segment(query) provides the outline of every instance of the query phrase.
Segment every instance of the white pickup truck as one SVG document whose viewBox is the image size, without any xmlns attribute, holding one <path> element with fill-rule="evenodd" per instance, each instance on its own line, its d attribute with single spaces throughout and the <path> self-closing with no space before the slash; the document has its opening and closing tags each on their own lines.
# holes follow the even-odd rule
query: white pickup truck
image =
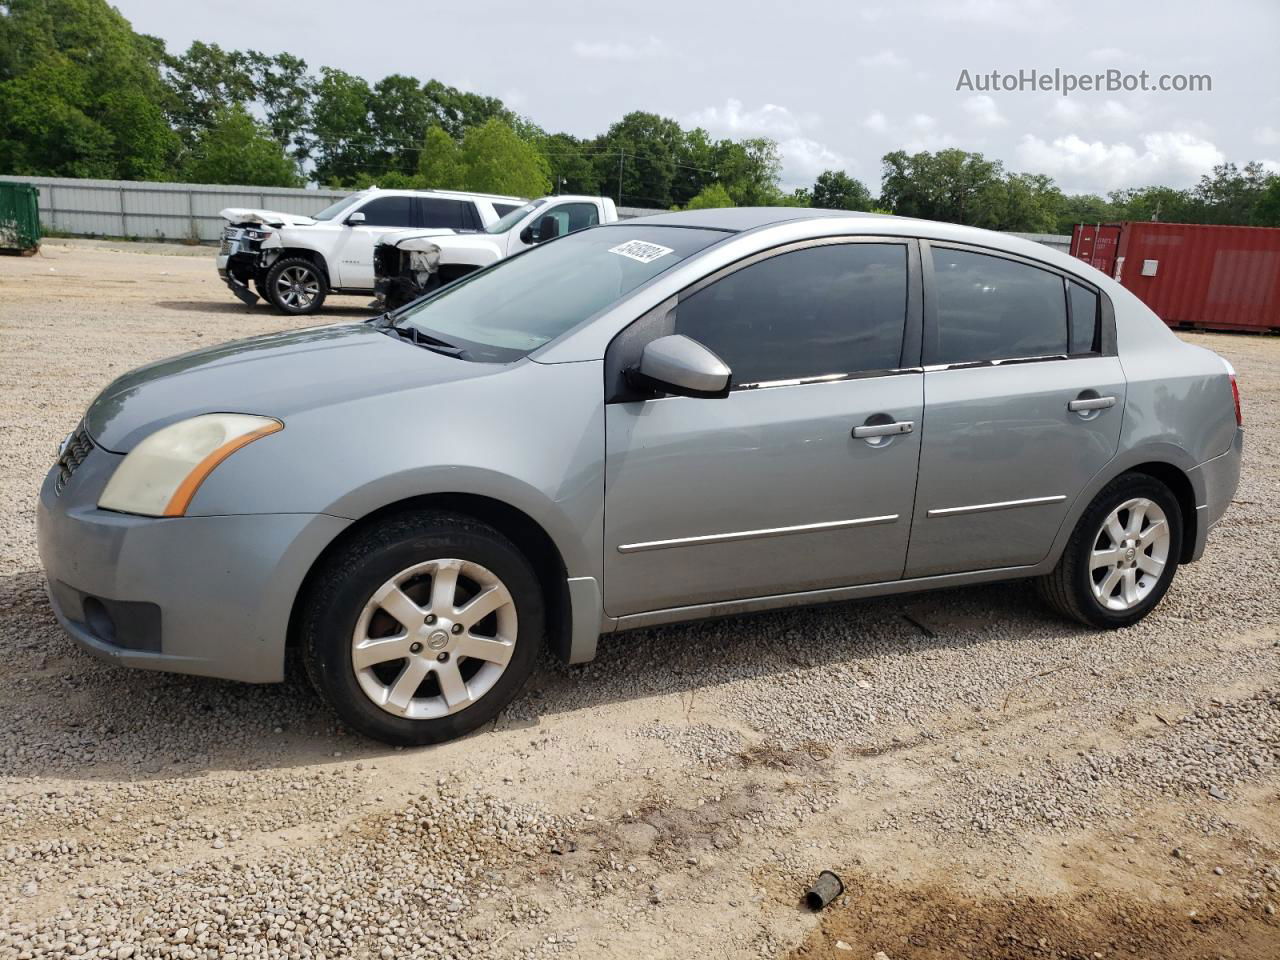
<svg viewBox="0 0 1280 960">
<path fill-rule="evenodd" d="M 374 288 L 374 247 L 383 236 L 411 229 L 430 229 L 443 234 L 485 230 L 524 205 L 524 198 L 439 190 L 380 190 L 373 188 L 352 194 L 309 217 L 266 210 L 231 208 L 220 211 L 227 222 L 217 260 L 218 273 L 238 298 L 252 306 L 260 296 L 287 314 L 308 314 L 319 310 L 329 292 L 372 295 Z"/>
<path fill-rule="evenodd" d="M 601 223 L 610 223 L 618 220 L 615 204 L 609 197 L 551 196 L 531 201 L 475 233 L 440 230 L 408 230 L 388 233 L 381 237 L 374 251 L 375 295 L 384 309 L 393 310 L 443 284 L 548 240 Z"/>
</svg>

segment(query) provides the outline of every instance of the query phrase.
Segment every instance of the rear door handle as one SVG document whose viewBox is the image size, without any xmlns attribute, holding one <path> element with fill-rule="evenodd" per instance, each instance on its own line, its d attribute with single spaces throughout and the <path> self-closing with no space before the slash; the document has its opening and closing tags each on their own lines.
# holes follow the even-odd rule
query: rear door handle
<svg viewBox="0 0 1280 960">
<path fill-rule="evenodd" d="M 869 439 L 888 436 L 893 436 L 912 433 L 914 429 L 914 421 L 901 421 L 897 422 L 874 424 L 866 424 L 852 428 L 852 437 L 856 439 Z"/>
<path fill-rule="evenodd" d="M 1116 402 L 1116 396 L 1101 396 L 1100 397 L 1076 399 L 1069 402 L 1067 406 L 1069 411 L 1079 413 L 1100 410 L 1112 407 Z"/>
</svg>

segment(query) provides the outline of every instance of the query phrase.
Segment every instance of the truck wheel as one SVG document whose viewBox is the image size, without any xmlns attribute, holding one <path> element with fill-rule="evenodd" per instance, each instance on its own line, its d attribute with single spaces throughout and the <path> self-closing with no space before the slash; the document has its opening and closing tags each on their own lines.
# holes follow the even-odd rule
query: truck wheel
<svg viewBox="0 0 1280 960">
<path fill-rule="evenodd" d="M 1125 473 L 1110 482 L 1095 498 L 1080 519 L 1054 571 L 1039 580 L 1040 596 L 1061 614 L 1084 624 L 1104 629 L 1131 626 L 1145 617 L 1161 600 L 1173 580 L 1179 562 L 1183 532 L 1182 515 L 1176 498 L 1164 483 L 1145 474 Z"/>
<path fill-rule="evenodd" d="M 316 573 L 304 602 L 300 636 L 307 671 L 316 688 L 349 728 L 393 745 L 422 745 L 457 738 L 491 720 L 515 697 L 534 669 L 544 632 L 544 603 L 538 580 L 528 560 L 507 538 L 490 526 L 461 515 L 424 511 L 387 518 L 360 531 Z"/>
<path fill-rule="evenodd" d="M 304 257 L 283 258 L 273 264 L 266 277 L 266 296 L 279 312 L 291 315 L 302 315 L 314 313 L 320 309 L 327 295 L 327 284 L 323 273 L 316 264 Z"/>
</svg>

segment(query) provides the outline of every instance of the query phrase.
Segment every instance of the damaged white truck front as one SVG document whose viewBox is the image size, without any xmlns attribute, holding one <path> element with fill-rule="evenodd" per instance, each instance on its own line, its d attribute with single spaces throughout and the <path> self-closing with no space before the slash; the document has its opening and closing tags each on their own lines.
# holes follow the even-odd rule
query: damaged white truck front
<svg viewBox="0 0 1280 960">
<path fill-rule="evenodd" d="M 598 224 L 615 222 L 618 218 L 614 202 L 608 197 L 552 196 L 538 199 L 510 212 L 480 232 L 468 234 L 437 230 L 405 230 L 384 235 L 374 250 L 375 295 L 383 309 L 394 310 L 462 276 L 557 237 Z"/>
<path fill-rule="evenodd" d="M 251 306 L 261 297 L 285 314 L 304 314 L 318 311 L 329 293 L 368 295 L 374 291 L 374 247 L 384 236 L 411 228 L 445 234 L 480 232 L 526 202 L 521 198 L 443 190 L 380 190 L 372 188 L 349 195 L 310 217 L 260 209 L 229 208 L 220 212 L 227 222 L 217 260 L 218 273 L 237 297 Z"/>
</svg>

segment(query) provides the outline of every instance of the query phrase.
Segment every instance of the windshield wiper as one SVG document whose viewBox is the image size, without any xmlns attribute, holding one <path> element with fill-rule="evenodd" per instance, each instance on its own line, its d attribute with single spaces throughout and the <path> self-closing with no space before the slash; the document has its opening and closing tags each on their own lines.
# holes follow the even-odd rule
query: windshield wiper
<svg viewBox="0 0 1280 960">
<path fill-rule="evenodd" d="M 401 327 L 393 324 L 382 328 L 385 333 L 406 339 L 418 346 L 446 355 L 467 360 L 465 348 L 450 343 L 437 337 L 425 333 L 410 325 Z"/>
</svg>

